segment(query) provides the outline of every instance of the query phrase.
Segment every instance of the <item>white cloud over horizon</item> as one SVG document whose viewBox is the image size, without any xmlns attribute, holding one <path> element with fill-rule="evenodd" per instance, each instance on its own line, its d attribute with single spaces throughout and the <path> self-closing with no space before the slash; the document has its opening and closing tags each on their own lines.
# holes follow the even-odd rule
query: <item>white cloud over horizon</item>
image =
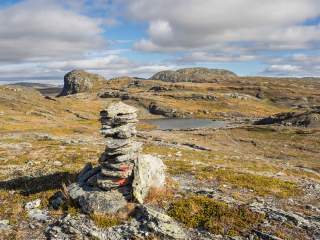
<svg viewBox="0 0 320 240">
<path fill-rule="evenodd" d="M 29 0 L 0 10 L 0 61 L 7 62 L 32 61 L 38 61 L 42 59 L 56 59 L 82 55 L 88 51 L 92 51 L 104 48 L 105 42 L 101 35 L 103 30 L 99 25 L 99 21 L 76 13 L 63 7 L 53 1 Z"/>
<path fill-rule="evenodd" d="M 200 0 L 161 0 L 67 0 L 22 0 L 0 7 L 0 81 L 16 81 L 27 79 L 55 81 L 61 84 L 64 73 L 76 68 L 99 73 L 109 78 L 121 75 L 129 75 L 143 77 L 149 77 L 157 71 L 194 66 L 231 66 L 238 63 L 245 68 L 235 73 L 275 76 L 320 76 L 320 0 L 314 0 Z M 249 66 L 255 67 L 252 71 Z"/>
<path fill-rule="evenodd" d="M 148 35 L 150 39 L 142 39 L 135 45 L 139 50 L 152 51 L 165 51 L 178 48 L 187 50 L 194 49 L 209 48 L 217 50 L 216 45 L 220 43 L 227 43 L 231 45 L 235 43 L 247 42 L 250 43 L 249 50 L 254 49 L 294 49 L 307 48 L 320 40 L 320 26 L 307 26 L 302 24 L 307 20 L 320 16 L 320 1 L 316 0 L 271 0 L 267 1 L 247 0 L 226 0 L 222 1 L 216 0 L 204 0 L 200 2 L 197 0 L 176 0 L 173 5 L 171 0 L 127 0 L 129 17 L 142 21 L 147 21 L 149 25 Z"/>
</svg>

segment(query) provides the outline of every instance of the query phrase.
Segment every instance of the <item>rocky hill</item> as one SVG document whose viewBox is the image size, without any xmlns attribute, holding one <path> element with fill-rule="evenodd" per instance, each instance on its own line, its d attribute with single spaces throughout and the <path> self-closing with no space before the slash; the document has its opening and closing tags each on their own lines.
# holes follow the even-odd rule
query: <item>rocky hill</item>
<svg viewBox="0 0 320 240">
<path fill-rule="evenodd" d="M 88 73 L 88 72 L 81 70 L 73 70 L 65 75 L 64 78 L 64 86 L 61 93 L 60 92 L 59 96 L 65 96 L 78 93 L 84 92 L 88 92 L 98 88 L 102 85 L 105 80 L 104 77 L 101 76 L 97 74 Z"/>
<path fill-rule="evenodd" d="M 180 69 L 176 71 L 164 71 L 157 73 L 149 79 L 158 80 L 169 82 L 218 82 L 216 81 L 237 77 L 237 75 L 231 71 L 220 69 L 197 68 L 186 68 L 184 69 Z"/>
<path fill-rule="evenodd" d="M 258 125 L 279 124 L 289 126 L 304 127 L 315 128 L 319 128 L 320 126 L 320 109 L 315 109 L 315 110 L 299 113 L 301 112 L 292 112 L 282 113 L 262 119 L 256 122 L 257 126 Z"/>
</svg>

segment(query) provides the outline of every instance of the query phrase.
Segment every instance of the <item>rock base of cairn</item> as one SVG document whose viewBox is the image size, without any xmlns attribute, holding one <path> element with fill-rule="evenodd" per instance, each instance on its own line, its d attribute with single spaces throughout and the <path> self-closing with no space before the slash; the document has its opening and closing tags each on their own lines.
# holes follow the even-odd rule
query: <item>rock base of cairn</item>
<svg viewBox="0 0 320 240">
<path fill-rule="evenodd" d="M 101 133 L 105 138 L 106 148 L 99 160 L 99 166 L 95 167 L 88 163 L 78 176 L 77 182 L 72 184 L 68 188 L 68 192 L 71 199 L 86 213 L 99 213 L 110 214 L 115 213 L 122 208 L 126 206 L 128 202 L 134 202 L 143 203 L 144 198 L 146 197 L 151 187 L 163 187 L 165 183 L 164 165 L 160 159 L 150 155 L 141 155 L 142 143 L 136 141 L 136 135 L 137 111 L 135 108 L 120 102 L 111 105 L 100 113 L 102 126 Z"/>
</svg>

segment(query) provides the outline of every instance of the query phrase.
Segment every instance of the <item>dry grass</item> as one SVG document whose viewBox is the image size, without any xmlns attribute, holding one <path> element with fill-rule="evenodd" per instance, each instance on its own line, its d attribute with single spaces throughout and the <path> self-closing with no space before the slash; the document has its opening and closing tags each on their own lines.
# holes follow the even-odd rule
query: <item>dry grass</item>
<svg viewBox="0 0 320 240">
<path fill-rule="evenodd" d="M 215 234 L 229 235 L 232 236 L 242 234 L 249 231 L 264 219 L 263 215 L 251 211 L 244 206 L 234 207 L 230 207 L 226 204 L 203 196 L 192 196 L 180 199 L 174 202 L 168 212 L 170 216 L 183 223 L 188 227 L 193 228 L 203 228 Z"/>
</svg>

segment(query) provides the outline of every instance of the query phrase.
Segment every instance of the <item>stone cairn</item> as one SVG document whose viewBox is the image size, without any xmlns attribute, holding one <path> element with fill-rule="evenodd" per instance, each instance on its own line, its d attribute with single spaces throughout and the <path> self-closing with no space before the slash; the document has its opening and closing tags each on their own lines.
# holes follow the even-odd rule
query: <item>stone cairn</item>
<svg viewBox="0 0 320 240">
<path fill-rule="evenodd" d="M 102 189 L 107 191 L 115 189 L 122 189 L 124 193 L 130 194 L 132 181 L 132 174 L 135 162 L 138 157 L 142 147 L 142 143 L 135 141 L 136 132 L 137 114 L 135 108 L 121 102 L 111 105 L 108 109 L 100 112 L 101 118 L 102 128 L 101 132 L 104 136 L 106 140 L 106 148 L 99 161 L 101 167 L 101 171 L 97 177 L 97 185 Z"/>
<path fill-rule="evenodd" d="M 106 148 L 99 160 L 99 166 L 93 167 L 92 164 L 87 164 L 78 176 L 77 182 L 68 186 L 68 193 L 70 198 L 86 213 L 98 212 L 103 213 L 114 213 L 125 206 L 129 201 L 143 204 L 144 199 L 151 188 L 163 187 L 165 183 L 164 164 L 160 159 L 151 155 L 141 155 L 142 143 L 136 141 L 137 109 L 121 102 L 119 102 L 111 105 L 100 113 L 102 126 L 101 132 L 105 138 Z M 58 198 L 55 205 L 59 205 L 61 201 Z"/>
</svg>

